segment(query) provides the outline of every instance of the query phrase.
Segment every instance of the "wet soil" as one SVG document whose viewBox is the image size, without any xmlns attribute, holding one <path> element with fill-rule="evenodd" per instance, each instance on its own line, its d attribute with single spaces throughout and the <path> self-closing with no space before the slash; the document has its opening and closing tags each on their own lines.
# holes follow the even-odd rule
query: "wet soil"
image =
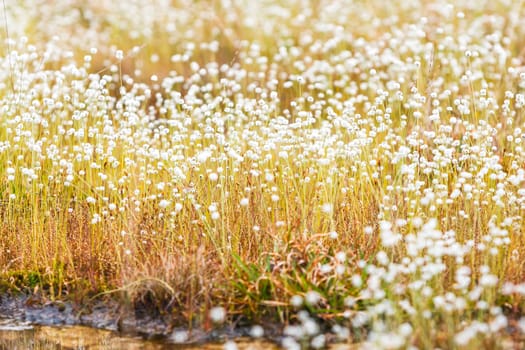
<svg viewBox="0 0 525 350">
<path fill-rule="evenodd" d="M 88 305 L 77 305 L 71 302 L 58 302 L 44 301 L 28 295 L 20 295 L 14 296 L 6 294 L 0 296 L 0 331 L 3 339 L 10 336 L 5 332 L 12 332 L 14 337 L 26 336 L 38 339 L 55 339 L 70 345 L 76 343 L 89 341 L 94 350 L 98 348 L 90 342 L 95 338 L 95 343 L 100 344 L 101 340 L 105 341 L 116 342 L 116 346 L 108 348 L 121 348 L 117 343 L 126 341 L 126 348 L 132 349 L 135 341 L 141 349 L 163 349 L 170 344 L 177 344 L 177 349 L 191 346 L 201 348 L 204 344 L 208 344 L 206 348 L 215 344 L 222 343 L 230 339 L 241 339 L 242 344 L 248 336 L 250 331 L 249 327 L 234 327 L 230 326 L 211 329 L 207 331 L 200 329 L 194 329 L 190 330 L 171 326 L 161 318 L 148 315 L 144 310 L 126 310 L 117 302 L 109 300 L 92 302 Z M 277 327 L 269 325 L 265 329 L 265 333 L 272 341 L 263 341 L 264 347 L 256 347 L 253 349 L 274 348 L 274 344 L 279 341 Z M 69 347 L 60 347 L 65 349 L 78 347 L 73 345 Z M 249 344 L 256 344 L 254 339 Z M 0 350 L 4 348 L 0 342 Z"/>
<path fill-rule="evenodd" d="M 176 344 L 165 342 L 149 340 L 145 340 L 139 337 L 124 336 L 116 332 L 81 326 L 63 326 L 59 327 L 43 326 L 34 326 L 10 320 L 0 319 L 0 349 L 16 349 L 75 350 L 79 349 L 86 350 L 98 350 L 121 349 L 136 350 L 140 349 L 147 350 L 195 349 L 216 350 L 225 348 L 223 343 L 210 343 L 194 345 L 186 344 Z M 235 341 L 238 350 L 249 350 L 278 349 L 275 345 L 269 342 L 244 338 L 240 338 Z"/>
</svg>

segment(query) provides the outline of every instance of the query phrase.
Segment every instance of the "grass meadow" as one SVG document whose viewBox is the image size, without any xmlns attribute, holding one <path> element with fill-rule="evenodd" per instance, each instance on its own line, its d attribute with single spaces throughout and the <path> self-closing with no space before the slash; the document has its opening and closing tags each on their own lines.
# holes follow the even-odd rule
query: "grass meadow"
<svg viewBox="0 0 525 350">
<path fill-rule="evenodd" d="M 252 330 L 260 336 L 269 322 L 282 324 L 284 348 L 322 348 L 332 339 L 370 349 L 500 349 L 524 347 L 525 335 L 525 13 L 523 1 L 501 0 L 491 1 L 271 0 L 29 1 L 4 0 L 2 12 L 2 44 L 0 56 L 0 289 L 35 294 L 47 300 L 71 300 L 84 303 L 110 297 L 134 308 L 145 308 L 177 325 L 213 329 L 218 323 L 263 325 Z"/>
</svg>

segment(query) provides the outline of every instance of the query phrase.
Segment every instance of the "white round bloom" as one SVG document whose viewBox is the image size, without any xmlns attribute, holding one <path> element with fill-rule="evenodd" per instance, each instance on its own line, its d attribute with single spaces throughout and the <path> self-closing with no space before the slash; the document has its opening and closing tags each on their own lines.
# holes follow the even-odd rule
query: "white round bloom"
<svg viewBox="0 0 525 350">
<path fill-rule="evenodd" d="M 313 305 L 317 304 L 321 299 L 321 295 L 318 292 L 314 291 L 308 291 L 305 296 L 305 299 L 308 304 Z"/>
<path fill-rule="evenodd" d="M 291 305 L 297 308 L 302 306 L 303 302 L 303 297 L 299 295 L 295 295 L 291 297 L 290 301 Z"/>
<path fill-rule="evenodd" d="M 223 323 L 226 317 L 226 310 L 222 307 L 218 306 L 212 308 L 209 313 L 209 316 L 212 322 L 217 323 Z"/>
<path fill-rule="evenodd" d="M 188 332 L 184 330 L 180 330 L 174 332 L 171 337 L 174 343 L 178 344 L 187 342 L 189 337 Z"/>
<path fill-rule="evenodd" d="M 324 203 L 321 207 L 321 211 L 324 213 L 329 215 L 332 214 L 333 210 L 333 206 L 332 203 Z"/>
<path fill-rule="evenodd" d="M 224 344 L 224 350 L 236 350 L 238 349 L 237 345 L 234 341 L 230 340 L 225 343 Z"/>
<path fill-rule="evenodd" d="M 211 152 L 208 150 L 204 150 L 197 155 L 197 159 L 200 164 L 205 163 L 211 156 Z"/>
<path fill-rule="evenodd" d="M 264 334 L 264 330 L 262 326 L 258 325 L 254 325 L 250 330 L 250 336 L 254 338 L 259 338 L 263 336 Z"/>
<path fill-rule="evenodd" d="M 164 199 L 159 202 L 159 206 L 161 209 L 165 209 L 166 208 L 170 205 L 170 201 L 165 199 Z"/>
<path fill-rule="evenodd" d="M 120 61 L 123 60 L 124 56 L 124 54 L 122 50 L 116 50 L 115 55 L 116 59 Z"/>
<path fill-rule="evenodd" d="M 319 334 L 321 335 L 318 335 L 312 339 L 311 344 L 312 348 L 316 349 L 320 349 L 325 347 L 326 339 L 324 334 Z"/>
</svg>

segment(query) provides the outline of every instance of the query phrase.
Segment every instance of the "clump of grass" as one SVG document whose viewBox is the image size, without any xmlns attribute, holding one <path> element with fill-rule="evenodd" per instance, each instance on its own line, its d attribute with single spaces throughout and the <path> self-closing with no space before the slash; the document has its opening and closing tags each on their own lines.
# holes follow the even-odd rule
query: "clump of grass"
<svg viewBox="0 0 525 350">
<path fill-rule="evenodd" d="M 297 1 L 264 3 L 204 2 L 189 6 L 183 1 L 134 4 L 135 13 L 119 4 L 83 3 L 73 8 L 69 1 L 46 6 L 43 21 L 30 8 L 21 19 L 16 6 L 6 6 L 11 36 L 1 62 L 0 82 L 6 87 L 0 95 L 0 162 L 1 219 L 0 260 L 6 277 L 16 271 L 39 272 L 52 299 L 82 290 L 91 294 L 119 291 L 136 303 L 172 315 L 174 323 L 213 326 L 209 312 L 223 307 L 231 321 L 279 320 L 291 324 L 285 346 L 325 345 L 324 329 L 313 325 L 319 320 L 341 338 L 366 342 L 376 347 L 467 348 L 496 346 L 493 340 L 512 329 L 517 340 L 523 330 L 524 237 L 524 134 L 525 78 L 522 3 L 497 2 L 485 5 L 463 2 L 452 5 L 437 1 L 414 3 L 370 1 L 343 6 L 337 1 L 316 4 Z M 53 37 L 53 33 L 68 33 L 67 38 Z"/>
</svg>

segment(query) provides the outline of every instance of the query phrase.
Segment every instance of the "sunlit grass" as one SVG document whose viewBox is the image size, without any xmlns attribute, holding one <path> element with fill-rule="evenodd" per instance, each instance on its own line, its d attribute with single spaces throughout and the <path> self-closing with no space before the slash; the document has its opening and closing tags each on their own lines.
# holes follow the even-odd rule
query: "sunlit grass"
<svg viewBox="0 0 525 350">
<path fill-rule="evenodd" d="M 114 3 L 91 2 L 42 4 L 37 8 L 8 2 L 6 17 L 10 35 L 1 58 L 0 179 L 1 206 L 0 263 L 7 287 L 25 290 L 44 290 L 51 299 L 112 294 L 172 315 L 175 323 L 214 327 L 209 311 L 224 306 L 228 320 L 264 321 L 274 320 L 301 325 L 287 330 L 287 347 L 310 342 L 315 348 L 324 344 L 323 332 L 309 322 L 324 320 L 343 341 L 367 341 L 377 347 L 493 348 L 502 334 L 523 340 L 524 257 L 525 161 L 524 140 L 525 72 L 523 7 L 521 2 L 457 2 L 454 6 L 438 0 L 430 2 L 380 2 L 233 1 Z"/>
</svg>

